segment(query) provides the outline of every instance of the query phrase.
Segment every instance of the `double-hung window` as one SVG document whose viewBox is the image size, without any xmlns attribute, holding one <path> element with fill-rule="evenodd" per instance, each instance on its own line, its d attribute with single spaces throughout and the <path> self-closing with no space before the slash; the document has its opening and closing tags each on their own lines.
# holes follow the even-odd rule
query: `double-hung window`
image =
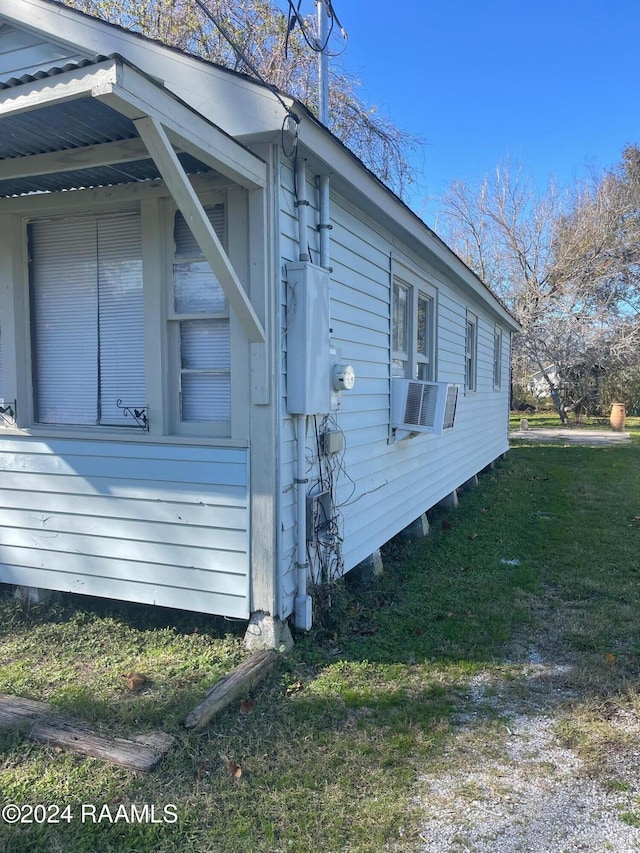
<svg viewBox="0 0 640 853">
<path fill-rule="evenodd" d="M 140 212 L 124 212 L 119 214 L 89 215 L 31 222 L 29 228 L 30 274 L 30 302 L 34 420 L 42 424 L 135 426 L 133 419 L 125 414 L 124 407 L 143 407 L 145 403 L 144 333 Z"/>
<path fill-rule="evenodd" d="M 497 325 L 494 330 L 494 344 L 493 367 L 493 385 L 496 390 L 500 388 L 502 383 L 502 361 L 503 339 L 502 331 Z"/>
<path fill-rule="evenodd" d="M 467 392 L 472 392 L 477 390 L 477 336 L 478 322 L 477 317 L 469 312 L 467 312 L 466 323 L 465 362 L 465 388 Z"/>
<path fill-rule="evenodd" d="M 393 287 L 392 322 L 392 376 L 409 378 L 411 323 L 412 287 L 398 280 L 394 280 Z"/>
<path fill-rule="evenodd" d="M 201 423 L 209 434 L 229 435 L 231 416 L 231 355 L 229 307 L 221 286 L 203 255 L 182 214 L 177 211 L 174 222 L 174 248 L 172 302 L 170 314 L 178 372 L 179 421 L 189 429 L 197 429 Z M 225 207 L 220 204 L 206 209 L 207 216 L 222 243 L 225 238 Z"/>
<path fill-rule="evenodd" d="M 436 324 L 436 292 L 426 282 L 414 274 L 394 277 L 393 284 L 392 309 L 392 376 L 429 381 L 435 380 Z"/>
<path fill-rule="evenodd" d="M 431 381 L 435 379 L 434 351 L 435 331 L 434 315 L 435 305 L 434 297 L 419 290 L 417 294 L 416 321 L 416 378 L 420 380 Z"/>
</svg>

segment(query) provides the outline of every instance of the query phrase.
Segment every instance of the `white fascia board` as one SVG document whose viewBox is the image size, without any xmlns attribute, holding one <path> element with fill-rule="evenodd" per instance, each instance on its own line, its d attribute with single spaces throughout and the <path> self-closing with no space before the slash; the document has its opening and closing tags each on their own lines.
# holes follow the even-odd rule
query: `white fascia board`
<svg viewBox="0 0 640 853">
<path fill-rule="evenodd" d="M 58 44 L 66 45 L 72 55 L 81 54 L 91 60 L 97 55 L 119 54 L 147 74 L 163 82 L 167 89 L 187 103 L 214 124 L 233 136 L 280 129 L 286 112 L 269 88 L 207 61 L 161 44 L 119 27 L 44 0 L 0 0 L 0 21 L 4 18 L 16 26 L 42 34 Z"/>
<path fill-rule="evenodd" d="M 157 167 L 209 264 L 216 275 L 232 309 L 242 325 L 249 341 L 263 344 L 266 340 L 264 329 L 222 246 L 162 127 L 156 119 L 147 116 L 134 120 L 137 129 Z"/>
<path fill-rule="evenodd" d="M 117 67 L 117 85 L 105 86 L 104 91 L 94 88 L 93 95 L 129 118 L 136 119 L 145 116 L 155 117 L 161 122 L 171 141 L 179 147 L 247 189 L 263 188 L 266 184 L 266 163 L 220 129 L 202 117 L 135 69 L 119 60 L 113 60 Z"/>
<path fill-rule="evenodd" d="M 111 60 L 94 66 L 74 69 L 60 74 L 35 80 L 12 87 L 0 90 L 0 118 L 17 114 L 55 103 L 59 103 L 92 95 L 94 90 L 103 91 L 116 84 L 116 73 L 115 62 Z"/>
</svg>

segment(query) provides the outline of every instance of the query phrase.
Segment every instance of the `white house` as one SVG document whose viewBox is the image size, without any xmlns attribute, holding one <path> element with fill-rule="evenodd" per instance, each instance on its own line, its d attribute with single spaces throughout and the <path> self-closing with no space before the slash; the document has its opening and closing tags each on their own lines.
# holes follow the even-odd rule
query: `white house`
<svg viewBox="0 0 640 853">
<path fill-rule="evenodd" d="M 0 0 L 0 415 L 0 582 L 90 594 L 242 618 L 262 613 L 310 627 L 309 584 L 348 571 L 508 449 L 510 339 L 518 324 L 451 250 L 300 104 L 252 80 L 47 0 Z"/>
<path fill-rule="evenodd" d="M 537 399 L 551 397 L 551 388 L 558 388 L 560 381 L 559 371 L 557 365 L 551 364 L 543 369 L 533 373 L 528 377 L 526 385 L 528 391 Z"/>
</svg>

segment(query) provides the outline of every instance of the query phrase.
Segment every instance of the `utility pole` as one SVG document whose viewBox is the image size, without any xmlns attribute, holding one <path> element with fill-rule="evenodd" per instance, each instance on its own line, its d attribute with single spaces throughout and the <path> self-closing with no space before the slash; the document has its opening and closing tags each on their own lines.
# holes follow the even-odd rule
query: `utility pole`
<svg viewBox="0 0 640 853">
<path fill-rule="evenodd" d="M 323 125 L 328 126 L 329 122 L 329 85 L 327 41 L 328 41 L 328 18 L 326 4 L 325 0 L 315 0 L 317 6 L 318 54 L 318 118 Z"/>
</svg>

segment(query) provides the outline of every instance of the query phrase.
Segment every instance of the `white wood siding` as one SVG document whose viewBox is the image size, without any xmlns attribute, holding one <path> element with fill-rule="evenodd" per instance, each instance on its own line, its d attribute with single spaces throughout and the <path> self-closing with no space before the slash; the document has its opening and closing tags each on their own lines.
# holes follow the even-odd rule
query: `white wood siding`
<svg viewBox="0 0 640 853">
<path fill-rule="evenodd" d="M 6 437 L 0 439 L 0 582 L 40 587 L 245 618 L 249 615 L 248 451 L 244 448 L 60 439 Z"/>
<path fill-rule="evenodd" d="M 354 366 L 357 379 L 354 391 L 342 393 L 341 407 L 334 417 L 345 434 L 344 472 L 339 475 L 335 499 L 342 519 L 344 568 L 347 572 L 424 512 L 508 449 L 508 381 L 509 371 L 508 332 L 504 333 L 502 388 L 493 390 L 493 347 L 495 320 L 482 304 L 471 303 L 425 261 L 410 253 L 382 229 L 332 192 L 331 209 L 331 313 L 332 343 L 341 350 L 341 360 Z M 455 429 L 441 436 L 425 435 L 401 442 L 389 441 L 390 395 L 390 261 L 392 255 L 406 259 L 437 289 L 437 380 L 457 383 L 460 387 Z M 295 492 L 294 483 L 295 439 L 293 426 L 286 413 L 286 396 L 281 401 L 282 442 L 281 465 L 281 527 L 282 531 L 281 586 L 283 616 L 290 610 L 295 589 Z M 281 234 L 281 255 L 285 261 L 297 257 L 297 239 L 289 169 L 283 169 L 282 191 L 284 195 Z M 466 309 L 478 316 L 478 365 L 477 392 L 464 395 Z M 308 475 L 313 482 L 316 459 L 311 425 L 307 443 Z M 317 223 L 313 187 L 309 183 L 309 230 Z M 286 289 L 283 283 L 281 310 L 286 307 Z M 283 359 L 282 387 L 286 390 Z"/>
<path fill-rule="evenodd" d="M 53 66 L 81 60 L 82 55 L 71 51 L 61 45 L 48 41 L 36 33 L 23 30 L 6 23 L 0 26 L 0 80 L 6 80 L 14 77 L 18 78 L 26 74 L 32 74 L 39 70 L 47 70 Z"/>
</svg>

